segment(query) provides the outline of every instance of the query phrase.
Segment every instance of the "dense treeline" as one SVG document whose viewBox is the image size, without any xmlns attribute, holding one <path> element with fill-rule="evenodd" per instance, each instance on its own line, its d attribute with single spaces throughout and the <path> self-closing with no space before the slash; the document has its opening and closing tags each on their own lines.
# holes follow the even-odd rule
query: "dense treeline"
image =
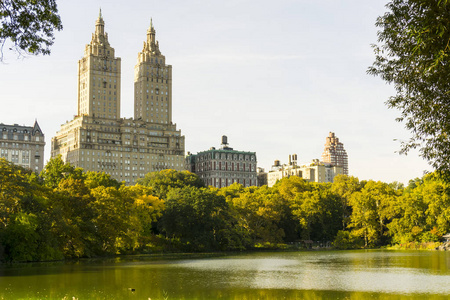
<svg viewBox="0 0 450 300">
<path fill-rule="evenodd" d="M 0 158 L 0 261 L 35 261 L 161 251 L 236 251 L 258 248 L 282 248 L 289 244 L 308 245 L 313 241 L 330 242 L 337 248 L 350 248 L 373 247 L 391 244 L 437 241 L 450 230 L 450 191 L 447 183 L 434 174 L 429 174 L 420 179 L 412 180 L 407 188 L 397 183 L 390 184 L 372 181 L 359 181 L 356 177 L 338 176 L 333 184 L 309 183 L 297 177 L 284 178 L 273 187 L 244 187 L 238 184 L 219 189 L 205 186 L 195 174 L 171 170 L 149 173 L 134 186 L 125 186 L 104 173 L 88 172 L 65 163 L 59 158 L 50 160 L 40 176 Z"/>
</svg>

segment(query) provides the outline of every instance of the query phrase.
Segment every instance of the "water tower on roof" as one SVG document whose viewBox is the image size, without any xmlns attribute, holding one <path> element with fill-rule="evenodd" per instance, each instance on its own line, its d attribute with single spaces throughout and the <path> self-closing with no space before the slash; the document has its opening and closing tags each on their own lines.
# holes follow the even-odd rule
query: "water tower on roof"
<svg viewBox="0 0 450 300">
<path fill-rule="evenodd" d="M 228 141 L 227 136 L 223 135 L 221 141 L 222 148 L 220 149 L 227 150 L 234 150 L 232 149 L 234 148 L 228 147 Z"/>
</svg>

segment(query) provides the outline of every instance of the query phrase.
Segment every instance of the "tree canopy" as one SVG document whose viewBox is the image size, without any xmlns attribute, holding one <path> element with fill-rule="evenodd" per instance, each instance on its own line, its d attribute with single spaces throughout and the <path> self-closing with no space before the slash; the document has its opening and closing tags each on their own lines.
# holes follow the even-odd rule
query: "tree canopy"
<svg viewBox="0 0 450 300">
<path fill-rule="evenodd" d="M 3 48 L 8 39 L 13 45 L 9 48 L 20 55 L 27 54 L 32 54 L 36 55 L 41 54 L 47 55 L 50 54 L 50 47 L 54 42 L 54 32 L 62 30 L 62 23 L 60 18 L 55 0 L 40 0 L 30 1 L 8 0 L 2 0 L 0 3 L 0 61 L 3 61 Z"/>
<path fill-rule="evenodd" d="M 199 188 L 204 186 L 203 181 L 195 174 L 188 171 L 178 171 L 170 169 L 166 169 L 159 172 L 152 172 L 145 175 L 145 177 L 138 180 L 138 183 L 145 186 L 152 187 L 154 195 L 162 199 L 166 199 L 168 193 L 170 189 L 177 188 L 182 188 L 186 186 L 190 186 Z"/>
<path fill-rule="evenodd" d="M 445 174 L 450 174 L 450 68 L 450 5 L 447 0 L 392 0 L 386 6 L 388 11 L 377 19 L 376 26 L 380 28 L 378 32 L 378 44 L 373 45 L 376 58 L 372 66 L 368 68 L 368 73 L 380 77 L 388 83 L 394 85 L 397 94 L 388 99 L 387 104 L 389 108 L 395 108 L 401 110 L 401 116 L 396 120 L 405 122 L 406 128 L 413 134 L 408 141 L 403 141 L 401 147 L 401 153 L 407 153 L 410 149 L 419 148 L 420 154 L 435 168 Z"/>
<path fill-rule="evenodd" d="M 259 248 L 272 249 L 291 247 L 309 247 L 313 245 L 333 245 L 341 249 L 379 246 L 393 244 L 406 244 L 412 247 L 433 247 L 442 236 L 450 231 L 450 185 L 437 173 L 428 174 L 421 179 L 412 180 L 406 189 L 397 183 L 390 184 L 372 181 L 359 181 L 356 177 L 338 176 L 334 183 L 312 183 L 295 176 L 284 178 L 272 187 L 245 187 L 236 183 L 220 189 L 203 186 L 197 175 L 184 171 L 167 170 L 148 174 L 139 185 L 128 186 L 118 182 L 105 173 L 85 172 L 80 168 L 76 168 L 57 157 L 50 160 L 39 176 L 30 170 L 0 158 L 0 261 L 38 261 L 71 258 L 167 251 L 236 251 Z"/>
</svg>

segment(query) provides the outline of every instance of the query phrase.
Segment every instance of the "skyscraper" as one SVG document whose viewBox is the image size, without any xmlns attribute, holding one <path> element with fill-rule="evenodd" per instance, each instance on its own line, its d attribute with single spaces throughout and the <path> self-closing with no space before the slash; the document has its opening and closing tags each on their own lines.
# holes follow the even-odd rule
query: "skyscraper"
<svg viewBox="0 0 450 300">
<path fill-rule="evenodd" d="M 84 54 L 83 58 L 78 61 L 78 116 L 82 115 L 110 119 L 120 119 L 120 99 L 121 59 L 115 56 L 115 51 L 108 42 L 108 35 L 104 30 L 104 23 L 100 10 L 100 14 L 95 24 L 95 33 L 92 34 L 91 42 L 85 46 Z"/>
<path fill-rule="evenodd" d="M 134 118 L 120 118 L 120 107 L 121 59 L 115 56 L 115 51 L 109 43 L 107 34 L 104 29 L 105 23 L 100 12 L 90 44 L 86 45 L 83 58 L 78 62 L 78 113 L 73 120 L 63 124 L 52 141 L 52 158 L 61 155 L 63 160 L 89 171 L 104 171 L 114 178 L 127 184 L 132 184 L 149 172 L 167 169 L 184 170 L 184 137 L 172 122 L 172 66 L 165 64 L 165 58 L 159 50 L 159 44 L 155 38 L 155 30 L 152 23 L 147 31 L 147 37 L 143 49 L 138 55 L 138 62 L 135 69 Z"/>
<path fill-rule="evenodd" d="M 322 161 L 329 163 L 335 166 L 339 166 L 343 168 L 343 174 L 348 175 L 348 157 L 343 145 L 335 135 L 336 133 L 330 132 L 328 137 L 326 137 L 326 140 L 324 152 L 322 154 Z"/>
<path fill-rule="evenodd" d="M 165 56 L 162 55 L 159 49 L 159 44 L 155 37 L 155 30 L 151 21 L 150 27 L 147 31 L 147 39 L 144 43 L 143 49 L 138 55 L 138 62 L 135 67 L 135 87 L 134 117 L 152 123 L 170 124 L 172 121 L 172 65 L 165 65 Z"/>
</svg>

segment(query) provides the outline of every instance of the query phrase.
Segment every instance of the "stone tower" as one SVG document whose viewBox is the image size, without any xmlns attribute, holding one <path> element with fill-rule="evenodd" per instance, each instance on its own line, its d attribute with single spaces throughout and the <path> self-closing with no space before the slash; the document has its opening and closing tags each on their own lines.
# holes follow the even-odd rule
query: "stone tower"
<svg viewBox="0 0 450 300">
<path fill-rule="evenodd" d="M 343 145 L 335 135 L 336 134 L 331 131 L 326 139 L 325 147 L 324 151 L 322 155 L 322 161 L 329 163 L 335 166 L 339 166 L 343 168 L 343 174 L 348 175 L 348 157 Z"/>
<path fill-rule="evenodd" d="M 114 49 L 110 45 L 108 39 L 108 35 L 104 30 L 105 24 L 100 10 L 99 16 L 95 24 L 95 33 L 92 34 L 92 39 L 90 43 L 86 45 L 83 58 L 78 63 L 78 116 L 84 115 L 116 120 L 120 118 L 120 91 L 121 69 L 121 59 L 116 57 Z"/>
<path fill-rule="evenodd" d="M 161 54 L 158 42 L 155 37 L 155 30 L 151 20 L 150 25 L 147 31 L 147 39 L 144 41 L 143 50 L 138 53 L 138 60 L 135 67 L 134 92 L 134 115 L 135 119 L 140 119 L 150 123 L 165 124 L 172 124 L 172 65 L 165 65 L 165 56 Z"/>
<path fill-rule="evenodd" d="M 135 118 L 120 117 L 120 85 L 121 59 L 115 57 L 115 50 L 109 45 L 108 36 L 104 30 L 104 22 L 100 12 L 90 44 L 86 45 L 83 58 L 78 62 L 78 113 L 74 119 L 63 124 L 52 140 L 52 158 L 61 155 L 62 160 L 87 171 L 104 172 L 129 185 L 135 184 L 138 179 L 144 177 L 147 173 L 167 169 L 184 170 L 185 137 L 172 121 L 171 74 L 171 66 L 165 65 L 165 57 L 161 55 L 152 24 L 147 33 L 147 40 L 144 44 L 144 49 L 139 54 L 135 82 Z"/>
</svg>

